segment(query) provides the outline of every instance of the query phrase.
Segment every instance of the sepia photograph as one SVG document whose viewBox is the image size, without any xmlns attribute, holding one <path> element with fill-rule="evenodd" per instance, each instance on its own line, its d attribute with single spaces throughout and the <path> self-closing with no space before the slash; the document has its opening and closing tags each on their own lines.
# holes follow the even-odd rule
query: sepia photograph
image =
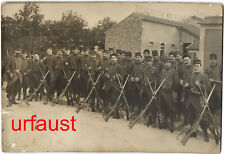
<svg viewBox="0 0 225 154">
<path fill-rule="evenodd" d="M 163 2 L 87 2 L 5 2 L 1 2 L 1 94 L 2 152 L 135 152 L 180 153 L 221 153 L 222 119 L 223 28 L 223 3 Z"/>
</svg>

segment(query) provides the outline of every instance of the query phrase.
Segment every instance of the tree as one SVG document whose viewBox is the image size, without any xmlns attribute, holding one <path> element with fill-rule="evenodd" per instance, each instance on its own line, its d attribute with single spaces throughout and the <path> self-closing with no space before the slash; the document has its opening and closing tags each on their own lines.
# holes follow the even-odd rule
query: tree
<svg viewBox="0 0 225 154">
<path fill-rule="evenodd" d="M 113 21 L 109 18 L 111 17 L 107 17 L 102 20 L 98 21 L 98 23 L 96 27 L 93 27 L 92 32 L 93 42 L 94 44 L 99 46 L 102 48 L 106 47 L 105 46 L 105 32 L 115 24 L 117 23 Z"/>
</svg>

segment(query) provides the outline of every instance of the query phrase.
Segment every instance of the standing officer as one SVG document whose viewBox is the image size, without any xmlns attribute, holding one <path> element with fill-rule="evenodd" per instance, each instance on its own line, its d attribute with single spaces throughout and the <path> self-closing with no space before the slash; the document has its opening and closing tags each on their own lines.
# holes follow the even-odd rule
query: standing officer
<svg viewBox="0 0 225 154">
<path fill-rule="evenodd" d="M 144 63 L 146 60 L 146 58 L 150 56 L 150 51 L 147 49 L 145 49 L 143 53 L 144 57 Z"/>
<path fill-rule="evenodd" d="M 31 64 L 30 57 L 25 54 L 24 55 L 24 59 L 22 63 L 22 70 L 23 78 L 22 82 L 23 94 L 23 100 L 25 100 L 27 96 L 27 88 L 29 87 L 30 83 L 30 74 L 31 76 L 30 71 L 31 71 L 30 67 L 31 69 Z"/>
</svg>

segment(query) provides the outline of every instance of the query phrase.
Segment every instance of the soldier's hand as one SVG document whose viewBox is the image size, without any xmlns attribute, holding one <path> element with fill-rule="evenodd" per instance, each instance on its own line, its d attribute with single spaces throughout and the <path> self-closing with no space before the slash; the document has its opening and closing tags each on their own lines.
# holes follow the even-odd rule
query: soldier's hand
<svg viewBox="0 0 225 154">
<path fill-rule="evenodd" d="M 108 73 L 105 74 L 105 75 L 108 79 L 110 77 Z"/>
<path fill-rule="evenodd" d="M 139 81 L 139 77 L 136 77 L 135 80 L 137 83 Z"/>
<path fill-rule="evenodd" d="M 101 70 L 101 66 L 97 68 L 99 69 L 97 70 Z"/>
<path fill-rule="evenodd" d="M 133 77 L 131 77 L 131 81 L 134 82 L 135 78 Z"/>
<path fill-rule="evenodd" d="M 78 74 L 78 79 L 80 79 L 80 74 Z"/>
<path fill-rule="evenodd" d="M 88 67 L 88 70 L 91 70 L 91 67 Z"/>
<path fill-rule="evenodd" d="M 16 69 L 17 74 L 19 71 L 20 73 L 19 69 Z"/>
<path fill-rule="evenodd" d="M 189 83 L 186 83 L 185 82 L 184 87 L 188 87 L 189 85 Z"/>
<path fill-rule="evenodd" d="M 200 82 L 199 81 L 195 81 L 195 85 L 200 86 Z"/>
<path fill-rule="evenodd" d="M 10 78 L 14 77 L 13 76 L 13 73 L 10 73 Z"/>
<path fill-rule="evenodd" d="M 67 61 L 66 64 L 67 65 L 68 65 Z"/>
<path fill-rule="evenodd" d="M 183 85 L 183 80 L 181 78 L 180 83 L 180 85 Z"/>
<path fill-rule="evenodd" d="M 209 80 L 210 82 L 214 82 L 215 80 L 211 78 Z"/>
</svg>

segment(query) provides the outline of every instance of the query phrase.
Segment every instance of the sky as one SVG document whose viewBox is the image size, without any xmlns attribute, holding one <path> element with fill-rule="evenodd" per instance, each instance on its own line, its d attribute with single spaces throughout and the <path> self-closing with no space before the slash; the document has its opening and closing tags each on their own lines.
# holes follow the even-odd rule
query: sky
<svg viewBox="0 0 225 154">
<path fill-rule="evenodd" d="M 160 2 L 162 3 L 146 2 L 139 3 L 131 2 L 130 3 L 124 2 L 84 2 L 86 3 L 76 2 L 59 3 L 53 2 L 43 2 L 41 3 L 37 3 L 40 7 L 40 13 L 45 16 L 44 20 L 60 20 L 62 16 L 62 13 L 68 10 L 72 10 L 77 12 L 84 19 L 88 22 L 88 26 L 91 27 L 95 26 L 99 20 L 101 20 L 105 17 L 110 17 L 114 21 L 118 22 L 122 20 L 132 13 L 135 12 L 153 12 L 157 15 L 157 12 L 171 13 L 178 16 L 185 17 L 194 15 L 203 18 L 206 16 L 213 16 L 217 15 L 222 16 L 222 4 L 210 3 L 170 3 Z M 12 16 L 16 13 L 23 8 L 24 3 L 20 2 L 15 3 L 15 2 L 8 3 L 2 4 L 2 16 Z"/>
</svg>

